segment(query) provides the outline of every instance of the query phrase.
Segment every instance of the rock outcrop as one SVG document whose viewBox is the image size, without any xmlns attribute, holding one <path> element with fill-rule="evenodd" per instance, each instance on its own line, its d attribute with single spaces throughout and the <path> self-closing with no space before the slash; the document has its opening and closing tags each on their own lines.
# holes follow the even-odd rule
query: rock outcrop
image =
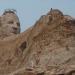
<svg viewBox="0 0 75 75">
<path fill-rule="evenodd" d="M 70 16 L 66 15 L 63 14 L 60 10 L 56 9 L 51 9 L 47 14 L 42 16 L 33 26 L 24 32 L 22 33 L 7 37 L 5 39 L 1 40 L 0 41 L 0 75 L 75 75 L 75 19 Z"/>
</svg>

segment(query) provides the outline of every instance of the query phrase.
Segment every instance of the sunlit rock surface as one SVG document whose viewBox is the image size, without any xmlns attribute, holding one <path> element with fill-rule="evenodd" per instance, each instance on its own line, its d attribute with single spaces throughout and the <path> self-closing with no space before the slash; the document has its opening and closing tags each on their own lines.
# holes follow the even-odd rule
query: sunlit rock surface
<svg viewBox="0 0 75 75">
<path fill-rule="evenodd" d="M 19 29 L 16 33 L 18 34 L 11 36 L 3 38 L 5 39 L 0 40 L 0 75 L 75 75 L 75 19 L 68 15 L 64 15 L 60 10 L 56 9 L 52 9 L 45 15 L 41 16 L 41 17 L 34 25 L 24 32 L 23 33 L 19 33 Z"/>
</svg>

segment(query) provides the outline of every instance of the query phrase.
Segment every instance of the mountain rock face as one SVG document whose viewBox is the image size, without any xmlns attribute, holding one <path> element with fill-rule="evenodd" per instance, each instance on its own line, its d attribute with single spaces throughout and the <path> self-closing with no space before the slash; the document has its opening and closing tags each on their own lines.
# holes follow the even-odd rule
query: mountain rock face
<svg viewBox="0 0 75 75">
<path fill-rule="evenodd" d="M 41 16 L 41 18 L 34 24 L 35 25 L 29 28 L 29 29 L 22 33 L 20 33 L 20 25 L 14 34 L 16 35 L 11 36 L 11 35 L 0 40 L 0 75 L 75 75 L 75 19 L 68 15 L 64 15 L 60 10 L 56 9 L 52 9 L 45 15 Z M 15 20 L 13 16 L 12 19 L 14 19 L 14 21 L 18 22 L 17 25 L 19 22 L 19 20 L 17 19 Z M 7 23 L 5 21 L 4 19 L 3 25 Z M 9 29 L 10 30 L 11 30 L 10 26 Z M 14 24 L 13 24 L 14 26 L 16 25 Z M 10 12 L 9 14 L 11 14 Z M 7 13 L 8 15 L 8 12 Z M 6 14 L 5 15 L 6 17 Z M 7 18 L 8 20 L 8 17 Z M 10 32 L 11 34 L 11 31 Z"/>
</svg>

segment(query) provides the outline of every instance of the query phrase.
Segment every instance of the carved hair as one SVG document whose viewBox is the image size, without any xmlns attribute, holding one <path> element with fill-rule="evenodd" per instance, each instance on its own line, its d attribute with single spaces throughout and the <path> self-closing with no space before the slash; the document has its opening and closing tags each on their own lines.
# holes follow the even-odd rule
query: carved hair
<svg viewBox="0 0 75 75">
<path fill-rule="evenodd" d="M 5 12 L 2 14 L 5 15 L 7 13 L 11 13 L 15 14 L 17 11 L 14 9 L 5 9 Z"/>
</svg>

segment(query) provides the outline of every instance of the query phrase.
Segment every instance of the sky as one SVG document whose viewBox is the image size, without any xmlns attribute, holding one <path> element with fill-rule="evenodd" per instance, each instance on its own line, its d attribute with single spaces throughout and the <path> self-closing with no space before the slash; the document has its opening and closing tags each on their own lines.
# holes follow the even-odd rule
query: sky
<svg viewBox="0 0 75 75">
<path fill-rule="evenodd" d="M 17 14 L 19 18 L 21 25 L 21 32 L 25 31 L 27 29 L 33 25 L 34 25 L 37 20 L 43 15 L 44 15 L 49 11 L 50 11 L 51 8 L 58 9 L 62 11 L 65 15 L 67 14 L 68 15 L 72 15 L 70 16 L 75 17 L 75 0 L 0 0 L 0 16 L 2 14 L 5 9 L 16 9 L 17 10 Z"/>
</svg>

